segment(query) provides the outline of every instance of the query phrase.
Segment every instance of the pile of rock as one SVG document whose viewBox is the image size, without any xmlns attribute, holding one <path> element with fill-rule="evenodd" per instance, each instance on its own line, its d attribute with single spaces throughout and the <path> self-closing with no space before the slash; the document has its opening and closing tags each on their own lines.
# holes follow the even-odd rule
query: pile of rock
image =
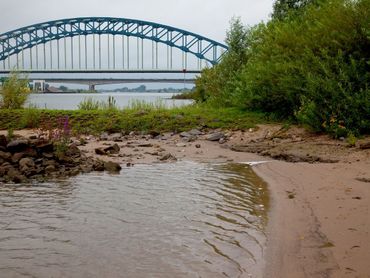
<svg viewBox="0 0 370 278">
<path fill-rule="evenodd" d="M 31 182 L 32 180 L 43 181 L 56 178 L 62 178 L 70 176 L 74 176 L 80 173 L 87 173 L 93 171 L 101 171 L 118 172 L 122 169 L 119 164 L 112 162 L 106 162 L 90 157 L 86 157 L 75 144 L 69 144 L 66 150 L 62 151 L 56 147 L 57 144 L 41 138 L 25 138 L 21 137 L 9 140 L 3 135 L 0 135 L 0 183 L 8 182 L 21 183 Z"/>
</svg>

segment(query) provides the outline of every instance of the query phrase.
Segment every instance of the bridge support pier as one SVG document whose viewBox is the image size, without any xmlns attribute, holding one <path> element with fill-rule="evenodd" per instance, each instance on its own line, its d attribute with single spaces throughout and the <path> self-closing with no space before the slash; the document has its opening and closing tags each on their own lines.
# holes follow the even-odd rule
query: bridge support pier
<svg viewBox="0 0 370 278">
<path fill-rule="evenodd" d="M 97 85 L 93 84 L 89 84 L 89 91 L 95 91 L 95 86 Z"/>
</svg>

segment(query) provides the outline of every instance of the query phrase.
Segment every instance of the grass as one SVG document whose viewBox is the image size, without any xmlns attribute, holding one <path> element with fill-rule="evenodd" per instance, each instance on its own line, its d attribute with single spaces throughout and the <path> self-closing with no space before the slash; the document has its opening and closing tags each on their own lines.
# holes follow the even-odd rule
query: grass
<svg viewBox="0 0 370 278">
<path fill-rule="evenodd" d="M 130 107 L 123 110 L 115 109 L 81 110 L 49 110 L 30 108 L 12 110 L 0 109 L 0 129 L 14 129 L 52 127 L 57 125 L 61 118 L 68 116 L 73 133 L 99 134 L 104 131 L 110 132 L 137 131 L 141 131 L 145 132 L 150 131 L 166 132 L 168 131 L 179 132 L 191 129 L 196 127 L 234 129 L 247 129 L 253 127 L 257 124 L 264 123 L 268 121 L 263 113 L 249 112 L 234 108 L 224 108 L 218 109 L 200 105 L 192 105 L 179 108 L 174 108 L 166 109 L 163 104 L 159 103 L 150 104 L 138 102 L 134 102 Z"/>
</svg>

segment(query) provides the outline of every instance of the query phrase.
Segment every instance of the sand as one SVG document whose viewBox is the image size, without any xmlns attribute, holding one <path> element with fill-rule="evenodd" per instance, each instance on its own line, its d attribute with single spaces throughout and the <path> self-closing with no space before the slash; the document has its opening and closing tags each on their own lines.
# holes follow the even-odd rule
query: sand
<svg viewBox="0 0 370 278">
<path fill-rule="evenodd" d="M 108 146 L 116 143 L 122 148 L 119 155 L 99 156 L 99 158 L 130 165 L 140 163 L 164 163 L 158 159 L 169 153 L 178 159 L 205 162 L 262 162 L 253 166 L 255 170 L 269 185 L 272 203 L 267 230 L 268 243 L 266 248 L 264 277 L 362 277 L 370 277 L 370 149 L 359 149 L 360 143 L 350 148 L 345 141 L 334 140 L 324 135 L 318 136 L 296 127 L 285 129 L 277 125 L 265 125 L 246 131 L 230 131 L 226 133 L 227 141 L 223 144 L 205 140 L 207 134 L 199 136 L 195 142 L 185 142 L 179 135 L 165 134 L 161 139 L 153 139 L 148 136 L 131 135 L 127 137 L 121 142 L 101 141 L 91 135 L 86 137 L 88 144 L 80 148 L 89 155 L 98 156 L 94 153 L 95 148 Z M 34 131 L 16 131 L 15 134 L 28 135 Z M 366 138 L 361 141 L 370 140 Z"/>
</svg>

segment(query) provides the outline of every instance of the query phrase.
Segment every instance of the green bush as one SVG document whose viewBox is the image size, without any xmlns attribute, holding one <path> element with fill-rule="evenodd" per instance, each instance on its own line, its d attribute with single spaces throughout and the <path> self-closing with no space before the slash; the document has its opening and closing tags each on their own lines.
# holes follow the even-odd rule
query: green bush
<svg viewBox="0 0 370 278">
<path fill-rule="evenodd" d="M 309 126 L 318 131 L 326 130 L 336 136 L 350 132 L 356 133 L 370 133 L 370 94 L 369 90 L 370 72 L 370 0 L 330 0 L 325 1 L 304 1 L 298 7 L 300 12 L 288 12 L 282 19 L 274 19 L 265 24 L 260 24 L 252 28 L 244 27 L 246 36 L 242 38 L 244 51 L 239 50 L 241 64 L 232 59 L 236 52 L 233 47 L 217 67 L 204 71 L 196 83 L 198 92 L 202 92 L 207 102 L 211 104 L 213 99 L 220 106 L 237 106 L 251 110 L 268 112 L 275 117 L 294 119 Z M 234 23 L 230 29 L 236 28 Z"/>
<path fill-rule="evenodd" d="M 0 97 L 1 95 L 0 103 L 0 107 L 6 109 L 17 109 L 22 108 L 26 101 L 30 92 L 27 78 L 20 76 L 18 72 L 11 72 L 9 78 L 5 79 L 1 88 L 0 86 Z"/>
</svg>

